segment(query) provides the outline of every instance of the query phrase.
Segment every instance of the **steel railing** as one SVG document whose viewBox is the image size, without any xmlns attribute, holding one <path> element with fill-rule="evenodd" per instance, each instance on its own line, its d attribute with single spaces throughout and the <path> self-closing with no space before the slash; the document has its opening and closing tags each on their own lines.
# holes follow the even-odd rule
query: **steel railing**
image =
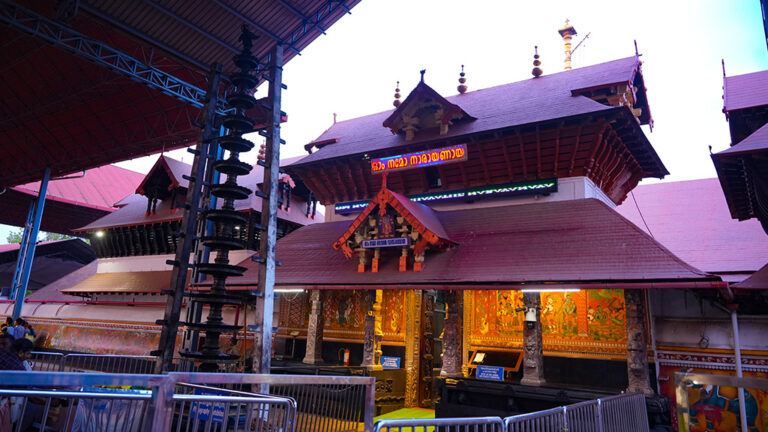
<svg viewBox="0 0 768 432">
<path fill-rule="evenodd" d="M 608 432 L 645 431 L 649 429 L 646 409 L 645 398 L 642 394 L 634 393 L 627 393 L 574 404 L 543 411 L 504 418 L 506 432 Z"/>
<path fill-rule="evenodd" d="M 472 418 L 451 418 L 429 419 L 385 419 L 377 421 L 374 428 L 374 432 L 422 432 L 433 431 L 438 432 L 442 431 L 449 432 L 504 432 L 504 421 L 499 417 L 474 417 Z"/>
<path fill-rule="evenodd" d="M 39 423 L 46 423 L 51 409 L 64 410 L 52 430 L 72 431 L 73 424 L 100 425 L 87 430 L 122 430 L 193 431 L 204 430 L 327 431 L 372 430 L 375 405 L 375 381 L 373 377 L 272 375 L 204 373 L 170 373 L 165 375 L 88 373 L 80 372 L 34 372 L 0 371 L 0 395 L 22 398 L 25 410 L 31 400 L 38 400 L 34 411 Z M 104 386 L 131 386 L 149 390 L 144 392 L 99 389 Z M 302 413 L 297 413 L 297 403 L 291 394 L 300 396 Z"/>
</svg>

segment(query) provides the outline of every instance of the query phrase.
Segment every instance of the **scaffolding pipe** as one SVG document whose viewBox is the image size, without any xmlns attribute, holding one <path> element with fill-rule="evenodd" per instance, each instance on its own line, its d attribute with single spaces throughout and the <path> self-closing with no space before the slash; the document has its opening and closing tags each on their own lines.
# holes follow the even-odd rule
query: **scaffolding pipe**
<svg viewBox="0 0 768 432">
<path fill-rule="evenodd" d="M 738 316 L 735 309 L 731 311 L 731 316 L 733 332 L 733 339 L 735 358 L 736 372 L 738 379 L 743 377 L 741 353 L 738 320 Z M 741 428 L 741 432 L 748 432 L 748 426 L 747 422 L 745 400 L 743 387 L 739 387 L 737 391 L 738 391 L 739 408 Z"/>
<path fill-rule="evenodd" d="M 17 264 L 13 280 L 11 287 L 12 291 L 11 295 L 14 300 L 14 305 L 12 317 L 15 320 L 20 317 L 30 276 L 33 260 L 46 197 L 48 184 L 50 177 L 50 168 L 46 168 L 41 181 L 38 196 L 31 203 L 17 260 Z"/>
</svg>

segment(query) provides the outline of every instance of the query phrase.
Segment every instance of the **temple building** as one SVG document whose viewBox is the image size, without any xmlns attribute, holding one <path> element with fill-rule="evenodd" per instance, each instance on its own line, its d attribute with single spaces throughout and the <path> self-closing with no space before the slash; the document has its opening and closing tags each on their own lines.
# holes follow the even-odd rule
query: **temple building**
<svg viewBox="0 0 768 432">
<path fill-rule="evenodd" d="M 568 24 L 559 31 L 566 43 L 566 71 L 545 74 L 536 51 L 531 79 L 473 91 L 462 66 L 456 95 L 442 95 L 429 86 L 427 72 L 404 99 L 398 82 L 392 110 L 335 123 L 304 148 L 310 154 L 281 163 L 276 283 L 274 357 L 282 361 L 273 371 L 363 373 L 377 377 L 376 402 L 380 413 L 402 407 L 434 407 L 438 416 L 510 415 L 539 410 L 624 391 L 646 394 L 652 424 L 675 425 L 673 373 L 683 371 L 733 375 L 740 355 L 746 376 L 768 377 L 768 356 L 762 336 L 766 327 L 765 265 L 768 241 L 761 227 L 761 182 L 750 180 L 759 170 L 765 120 L 765 107 L 743 103 L 745 78 L 726 81 L 726 111 L 736 146 L 713 156 L 720 178 L 637 186 L 643 178 L 664 178 L 668 173 L 643 128 L 654 125 L 639 55 L 572 69 L 570 45 L 576 30 Z M 68 351 L 145 355 L 157 347 L 171 273 L 190 167 L 162 155 L 149 173 L 136 181 L 135 193 L 119 201 L 114 212 L 75 230 L 90 239 L 97 260 L 35 292 L 26 301 L 23 315 L 49 335 L 45 347 Z M 233 227 L 246 249 L 229 251 L 229 261 L 245 269 L 244 275 L 227 280 L 227 291 L 241 300 L 222 309 L 224 324 L 237 330 L 221 350 L 248 358 L 258 333 L 253 294 L 259 287 L 259 263 L 252 258 L 259 247 L 261 196 L 257 193 L 238 203 L 236 209 L 248 222 Z M 732 431 L 738 421 L 738 401 L 732 392 L 693 388 L 702 395 L 692 410 L 692 426 Z M 750 390 L 748 425 L 762 431 L 768 424 L 768 394 Z M 211 281 L 190 273 L 187 294 L 204 296 L 211 288 Z M 195 349 L 203 337 L 188 327 L 177 339 L 177 347 Z M 246 187 L 259 192 L 263 170 L 260 165 L 239 180 Z M 735 345 L 731 326 L 734 310 L 741 312 L 741 345 Z M 198 322 L 204 310 L 186 306 L 187 321 Z M 204 247 L 194 252 L 194 262 L 206 262 Z"/>
<path fill-rule="evenodd" d="M 586 399 L 602 392 L 636 391 L 646 394 L 661 423 L 670 424 L 669 412 L 654 394 L 670 396 L 669 375 L 681 364 L 676 356 L 687 351 L 688 335 L 676 344 L 671 334 L 696 330 L 674 325 L 689 313 L 687 300 L 696 299 L 702 312 L 688 318 L 702 322 L 729 295 L 728 282 L 755 272 L 756 251 L 743 260 L 720 267 L 683 248 L 671 252 L 662 239 L 629 220 L 628 197 L 643 178 L 663 178 L 668 172 L 640 126 L 653 124 L 639 57 L 635 57 L 544 75 L 537 54 L 532 79 L 470 92 L 462 70 L 457 95 L 444 97 L 429 86 L 422 70 L 422 79 L 403 101 L 398 87 L 393 110 L 336 123 L 305 148 L 311 154 L 284 168 L 294 180 L 306 186 L 326 208 L 326 222 L 303 227 L 279 242 L 276 287 L 296 292 L 279 298 L 278 338 L 289 340 L 283 353 L 308 364 L 360 364 L 383 382 L 377 400 L 380 406 L 435 406 L 438 415 L 510 415 Z M 240 264 L 250 269 L 230 289 L 250 290 L 257 284 L 256 265 L 245 261 Z M 660 317 L 669 370 L 662 372 L 655 320 Z M 758 372 L 767 358 L 763 351 L 754 352 Z M 696 245 L 695 233 L 687 229 L 688 241 Z M 713 369 L 703 360 L 695 360 L 702 369 Z M 708 182 L 708 195 L 719 193 Z M 720 347 L 721 358 L 734 358 Z M 683 214 L 677 225 L 687 224 Z"/>
<path fill-rule="evenodd" d="M 152 169 L 133 186 L 135 192 L 118 201 L 113 212 L 75 230 L 79 235 L 88 238 L 96 260 L 41 288 L 27 298 L 22 313 L 39 330 L 49 334 L 44 347 L 63 351 L 139 355 L 147 355 L 157 347 L 161 327 L 155 322 L 162 318 L 172 271 L 170 263 L 179 241 L 178 233 L 188 186 L 187 176 L 191 169 L 190 165 L 161 155 Z M 282 175 L 280 186 L 281 203 L 278 218 L 278 238 L 304 225 L 324 220 L 322 214 L 316 213 L 316 205 L 307 191 L 297 188 L 289 175 Z M 262 198 L 253 194 L 250 199 L 239 204 L 236 210 L 245 216 L 248 223 L 236 228 L 241 239 L 248 244 L 247 249 L 233 252 L 233 260 L 241 261 L 252 256 L 259 248 L 259 231 L 253 228 L 260 217 Z M 246 351 L 245 322 L 248 313 L 254 313 L 243 304 L 225 307 L 225 318 L 230 322 L 239 323 L 243 331 L 227 339 L 227 349 Z M 243 184 L 258 191 L 264 170 L 259 165 L 243 180 Z M 182 344 L 182 334 L 178 339 L 179 346 L 196 346 L 198 339 L 193 332 L 187 332 L 187 344 Z M 9 315 L 13 304 L 9 302 L 0 306 L 2 312 Z M 188 282 L 196 275 L 189 274 Z M 237 339 L 235 345 L 229 339 Z"/>
</svg>

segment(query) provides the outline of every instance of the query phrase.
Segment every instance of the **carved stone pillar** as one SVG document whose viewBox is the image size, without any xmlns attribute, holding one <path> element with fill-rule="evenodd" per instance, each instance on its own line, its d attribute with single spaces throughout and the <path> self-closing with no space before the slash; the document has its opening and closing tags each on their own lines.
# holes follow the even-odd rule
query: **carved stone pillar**
<svg viewBox="0 0 768 432">
<path fill-rule="evenodd" d="M 626 289 L 624 292 L 626 320 L 627 356 L 628 378 L 628 392 L 638 392 L 647 395 L 651 395 L 654 393 L 649 384 L 649 373 L 647 349 L 647 332 L 645 326 L 645 310 L 642 291 L 638 289 Z"/>
<path fill-rule="evenodd" d="M 419 401 L 420 352 L 422 308 L 422 290 L 409 290 L 406 292 L 407 300 L 405 347 L 406 387 L 405 396 L 405 407 L 419 407 Z"/>
<path fill-rule="evenodd" d="M 531 293 L 524 293 L 523 301 L 526 309 L 532 308 L 536 308 L 536 321 L 533 326 L 529 329 L 529 323 L 525 321 L 523 329 L 523 341 L 524 353 L 522 385 L 537 386 L 542 386 L 545 382 L 543 368 L 543 351 L 542 328 L 540 318 L 540 294 L 536 292 Z"/>
<path fill-rule="evenodd" d="M 461 309 L 461 300 L 462 292 L 454 290 L 450 290 L 446 296 L 446 314 L 444 324 L 442 343 L 442 367 L 440 373 L 440 377 L 463 377 L 462 368 L 461 330 L 459 326 L 459 316 Z"/>
<path fill-rule="evenodd" d="M 310 295 L 311 311 L 309 317 L 306 350 L 306 354 L 302 363 L 317 365 L 323 363 L 322 353 L 323 332 L 324 328 L 322 294 L 322 290 L 311 290 Z"/>
<path fill-rule="evenodd" d="M 365 330 L 363 360 L 361 366 L 365 367 L 370 370 L 381 370 L 380 360 L 381 354 L 381 341 L 383 334 L 381 327 L 381 312 L 382 290 L 371 290 L 366 293 L 368 308 L 365 320 Z"/>
</svg>

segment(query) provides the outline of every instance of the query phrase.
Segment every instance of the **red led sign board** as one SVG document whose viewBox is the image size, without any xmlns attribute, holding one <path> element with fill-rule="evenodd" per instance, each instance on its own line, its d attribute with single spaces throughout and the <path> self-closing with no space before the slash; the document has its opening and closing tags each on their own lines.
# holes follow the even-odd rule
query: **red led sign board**
<svg viewBox="0 0 768 432">
<path fill-rule="evenodd" d="M 373 159 L 371 162 L 371 169 L 373 174 L 413 168 L 423 167 L 467 160 L 467 154 L 466 143 L 454 146 L 419 152 L 382 158 Z"/>
</svg>

